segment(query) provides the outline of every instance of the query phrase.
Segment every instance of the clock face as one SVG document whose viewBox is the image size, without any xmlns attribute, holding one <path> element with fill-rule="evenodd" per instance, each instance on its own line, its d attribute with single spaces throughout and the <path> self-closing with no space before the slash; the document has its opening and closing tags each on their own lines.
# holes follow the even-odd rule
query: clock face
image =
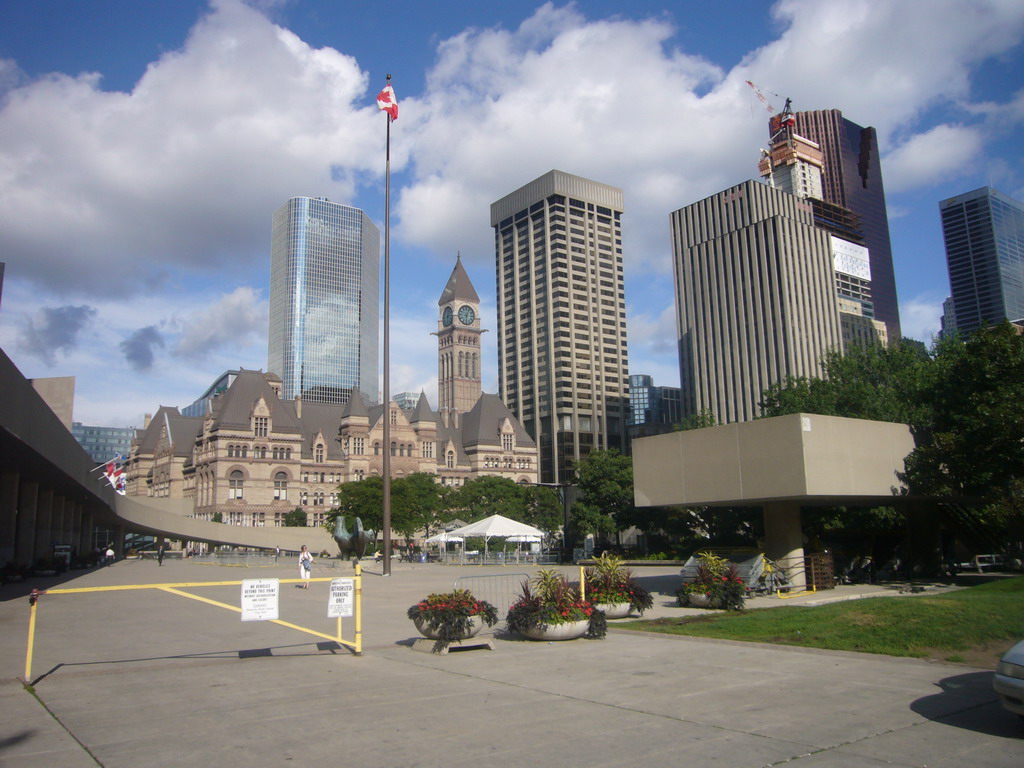
<svg viewBox="0 0 1024 768">
<path fill-rule="evenodd" d="M 471 306 L 463 305 L 458 312 L 458 317 L 461 323 L 465 325 L 471 325 L 475 318 L 475 313 Z"/>
<path fill-rule="evenodd" d="M 442 320 L 445 327 L 451 326 L 453 322 L 453 313 L 452 308 L 449 306 L 443 310 Z"/>
</svg>

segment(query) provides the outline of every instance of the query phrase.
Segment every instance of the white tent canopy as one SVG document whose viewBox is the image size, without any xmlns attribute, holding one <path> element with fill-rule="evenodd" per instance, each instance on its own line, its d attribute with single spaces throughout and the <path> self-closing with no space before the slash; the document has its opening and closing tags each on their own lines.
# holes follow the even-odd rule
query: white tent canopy
<svg viewBox="0 0 1024 768">
<path fill-rule="evenodd" d="M 513 541 L 524 542 L 538 542 L 543 540 L 544 532 L 536 528 L 500 515 L 493 515 L 473 523 L 435 536 L 427 539 L 427 543 L 438 543 L 456 540 L 464 540 L 469 537 L 484 537 L 486 553 L 488 540 L 493 537 L 506 538 Z"/>
<path fill-rule="evenodd" d="M 543 531 L 523 523 L 496 514 L 452 531 L 447 532 L 448 536 L 452 538 L 481 537 L 485 538 L 498 537 L 526 536 L 543 537 Z"/>
</svg>

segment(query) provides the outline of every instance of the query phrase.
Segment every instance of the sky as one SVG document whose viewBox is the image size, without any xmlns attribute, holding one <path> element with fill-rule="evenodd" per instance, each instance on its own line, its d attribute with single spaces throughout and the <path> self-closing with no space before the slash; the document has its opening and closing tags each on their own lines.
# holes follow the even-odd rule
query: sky
<svg viewBox="0 0 1024 768">
<path fill-rule="evenodd" d="M 929 343 L 949 289 L 937 202 L 986 185 L 1024 200 L 1024 5 L 1017 0 L 739 0 L 731 2 L 549 2 L 441 0 L 377 4 L 347 0 L 0 0 L 0 260 L 6 264 L 0 315 L 0 346 L 27 377 L 76 376 L 74 419 L 90 425 L 141 426 L 144 412 L 192 403 L 225 369 L 266 369 L 270 225 L 272 212 L 292 196 L 319 196 L 364 209 L 383 229 L 386 118 L 374 100 L 390 72 L 401 110 L 392 128 L 391 263 L 391 392 L 424 391 L 435 407 L 437 303 L 459 252 L 482 302 L 484 390 L 497 391 L 494 247 L 490 203 L 554 168 L 621 188 L 630 372 L 650 374 L 658 385 L 679 386 L 668 218 L 671 212 L 752 177 L 767 136 L 768 112 L 744 81 L 752 80 L 777 110 L 790 97 L 795 110 L 840 109 L 846 118 L 878 131 L 903 334 Z"/>
</svg>

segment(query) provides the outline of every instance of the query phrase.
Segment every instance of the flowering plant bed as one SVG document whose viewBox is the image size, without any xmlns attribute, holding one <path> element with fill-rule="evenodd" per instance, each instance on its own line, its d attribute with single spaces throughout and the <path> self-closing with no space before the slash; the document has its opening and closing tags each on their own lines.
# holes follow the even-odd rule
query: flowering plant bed
<svg viewBox="0 0 1024 768">
<path fill-rule="evenodd" d="M 478 600 L 467 590 L 455 590 L 448 593 L 436 593 L 428 595 L 425 599 L 410 607 L 407 612 L 408 617 L 415 622 L 423 635 L 436 640 L 433 651 L 440 653 L 450 644 L 472 636 L 480 629 L 481 624 L 491 627 L 498 623 L 497 609 L 487 601 Z"/>
<path fill-rule="evenodd" d="M 622 558 L 606 553 L 595 559 L 595 566 L 585 570 L 585 597 L 595 604 L 629 604 L 630 609 L 641 613 L 653 606 L 653 598 L 649 591 L 636 581 L 631 570 L 622 566 Z"/>
<path fill-rule="evenodd" d="M 685 607 L 702 607 L 732 610 L 742 610 L 748 591 L 734 564 L 709 552 L 702 552 L 697 555 L 699 562 L 694 580 L 683 584 L 676 594 L 679 604 Z"/>
<path fill-rule="evenodd" d="M 606 618 L 601 611 L 595 610 L 592 601 L 581 598 L 579 589 L 569 584 L 564 575 L 550 569 L 542 569 L 530 580 L 523 581 L 519 598 L 509 609 L 506 621 L 508 629 L 527 636 L 536 635 L 545 628 L 579 622 L 587 622 L 586 636 L 592 638 L 603 638 L 607 630 Z"/>
</svg>

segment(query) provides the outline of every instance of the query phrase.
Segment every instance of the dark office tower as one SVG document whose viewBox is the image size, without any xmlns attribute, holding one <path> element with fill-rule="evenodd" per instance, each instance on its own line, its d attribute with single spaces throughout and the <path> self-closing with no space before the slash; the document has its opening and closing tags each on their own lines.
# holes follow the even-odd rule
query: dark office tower
<svg viewBox="0 0 1024 768">
<path fill-rule="evenodd" d="M 791 377 L 820 377 L 825 354 L 842 349 L 840 315 L 830 234 L 815 226 L 812 206 L 792 195 L 759 182 L 747 181 L 670 214 L 679 342 L 682 418 L 709 410 L 720 423 L 747 421 L 761 416 L 760 403 L 764 390 Z"/>
<path fill-rule="evenodd" d="M 963 334 L 969 334 L 984 324 L 994 325 L 1004 320 L 1016 321 L 1024 318 L 1024 204 L 988 186 L 939 202 L 946 251 L 956 330 Z"/>
<path fill-rule="evenodd" d="M 796 112 L 796 132 L 819 145 L 823 155 L 822 192 L 824 201 L 849 209 L 859 217 L 864 246 L 869 250 L 872 296 L 875 319 L 885 322 L 890 343 L 901 339 L 898 305 L 884 191 L 875 128 L 864 128 L 844 118 L 840 110 Z"/>
<path fill-rule="evenodd" d="M 574 463 L 594 450 L 613 448 L 625 452 L 628 409 L 628 369 L 621 231 L 623 192 L 616 188 L 553 170 L 491 205 L 491 223 L 495 230 L 498 317 L 499 395 L 539 445 L 542 483 L 570 482 Z"/>
</svg>

